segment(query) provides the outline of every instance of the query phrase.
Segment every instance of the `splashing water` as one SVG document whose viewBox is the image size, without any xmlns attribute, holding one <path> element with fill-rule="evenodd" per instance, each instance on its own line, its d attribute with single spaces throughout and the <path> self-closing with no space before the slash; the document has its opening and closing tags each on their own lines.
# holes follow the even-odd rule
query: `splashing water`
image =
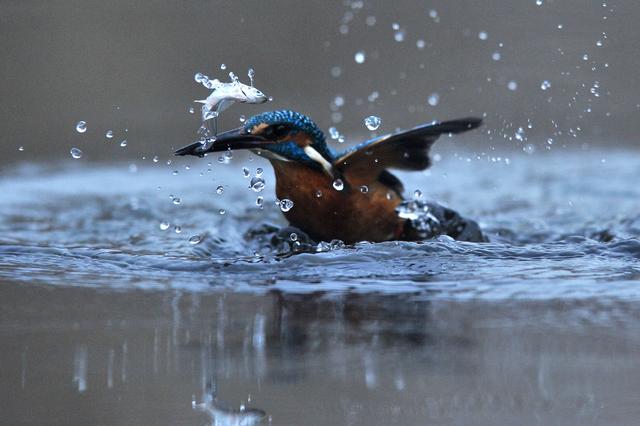
<svg viewBox="0 0 640 426">
<path fill-rule="evenodd" d="M 367 129 L 371 131 L 377 130 L 380 126 L 382 121 L 379 117 L 375 116 L 371 115 L 373 116 L 369 116 L 364 119 L 364 123 Z"/>
<path fill-rule="evenodd" d="M 287 212 L 291 210 L 294 206 L 294 202 L 288 199 L 282 199 L 284 200 L 280 200 L 279 204 L 281 212 Z"/>
<path fill-rule="evenodd" d="M 265 187 L 265 183 L 264 179 L 261 178 L 256 176 L 251 179 L 249 187 L 255 192 L 261 192 L 263 191 Z"/>
<path fill-rule="evenodd" d="M 249 68 L 248 72 L 247 74 L 250 80 L 250 84 L 253 88 L 254 84 L 254 80 L 255 72 L 253 68 Z"/>
<path fill-rule="evenodd" d="M 70 153 L 73 159 L 79 159 L 82 157 L 83 153 L 79 148 L 73 147 L 72 149 L 71 147 Z"/>
</svg>

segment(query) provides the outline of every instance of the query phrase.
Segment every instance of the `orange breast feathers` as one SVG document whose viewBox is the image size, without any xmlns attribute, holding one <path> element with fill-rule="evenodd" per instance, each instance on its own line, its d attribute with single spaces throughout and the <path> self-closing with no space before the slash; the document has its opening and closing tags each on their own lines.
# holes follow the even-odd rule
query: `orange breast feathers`
<svg viewBox="0 0 640 426">
<path fill-rule="evenodd" d="M 293 208 L 284 214 L 288 221 L 315 239 L 327 241 L 339 239 L 347 243 L 353 243 L 359 241 L 371 241 L 375 242 L 396 239 L 402 232 L 405 221 L 398 217 L 395 208 L 401 200 L 392 189 L 377 181 L 371 182 L 365 187 L 345 185 L 340 191 L 334 187 L 332 178 L 323 172 L 295 162 L 272 160 L 276 178 L 276 194 L 279 199 L 290 199 L 294 204 Z"/>
</svg>

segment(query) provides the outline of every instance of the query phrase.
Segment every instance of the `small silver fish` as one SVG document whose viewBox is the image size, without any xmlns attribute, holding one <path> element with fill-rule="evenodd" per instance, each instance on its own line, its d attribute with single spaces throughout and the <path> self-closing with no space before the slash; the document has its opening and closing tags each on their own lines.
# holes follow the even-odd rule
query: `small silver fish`
<svg viewBox="0 0 640 426">
<path fill-rule="evenodd" d="M 216 129 L 211 129 L 210 125 L 211 119 L 214 119 L 214 125 L 219 114 L 231 106 L 235 102 L 251 104 L 259 104 L 267 102 L 269 99 L 263 92 L 252 86 L 245 85 L 241 82 L 231 73 L 232 82 L 224 83 L 216 79 L 208 81 L 209 85 L 213 90 L 209 96 L 203 100 L 195 100 L 194 102 L 203 104 L 202 109 L 202 119 L 203 125 L 200 130 L 211 130 L 215 136 Z"/>
</svg>

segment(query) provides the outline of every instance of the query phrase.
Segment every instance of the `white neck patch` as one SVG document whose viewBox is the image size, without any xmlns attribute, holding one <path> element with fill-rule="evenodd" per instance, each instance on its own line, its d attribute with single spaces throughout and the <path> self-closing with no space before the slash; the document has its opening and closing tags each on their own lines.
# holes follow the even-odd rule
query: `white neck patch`
<svg viewBox="0 0 640 426">
<path fill-rule="evenodd" d="M 332 176 L 332 165 L 316 150 L 312 146 L 308 145 L 303 148 L 306 155 L 314 161 L 320 164 L 328 175 Z"/>
</svg>

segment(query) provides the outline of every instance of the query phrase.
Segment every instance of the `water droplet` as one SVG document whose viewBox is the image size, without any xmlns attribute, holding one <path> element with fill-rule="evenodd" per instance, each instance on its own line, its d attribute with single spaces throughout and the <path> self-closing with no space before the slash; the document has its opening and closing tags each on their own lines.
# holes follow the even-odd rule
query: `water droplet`
<svg viewBox="0 0 640 426">
<path fill-rule="evenodd" d="M 246 119 L 245 115 L 240 115 L 239 119 L 240 123 L 244 123 L 246 120 Z"/>
<path fill-rule="evenodd" d="M 79 159 L 82 157 L 83 153 L 81 150 L 75 147 L 72 147 L 70 151 L 71 156 L 75 159 Z"/>
<path fill-rule="evenodd" d="M 413 198 L 416 200 L 422 198 L 422 192 L 418 189 L 416 189 L 413 194 Z"/>
<path fill-rule="evenodd" d="M 192 236 L 188 240 L 190 244 L 195 245 L 199 244 L 202 240 L 202 238 L 200 235 L 196 234 Z"/>
<path fill-rule="evenodd" d="M 292 201 L 288 199 L 282 199 L 284 200 L 280 200 L 279 204 L 282 212 L 286 212 L 290 211 L 293 207 L 294 205 L 293 201 Z"/>
<path fill-rule="evenodd" d="M 533 154 L 535 151 L 535 146 L 532 144 L 528 144 L 524 146 L 523 151 L 528 154 Z"/>
<path fill-rule="evenodd" d="M 177 224 L 174 228 L 174 232 L 178 234 L 180 234 L 182 231 L 182 227 L 178 225 Z"/>
<path fill-rule="evenodd" d="M 176 176 L 177 174 L 178 176 L 179 172 L 178 170 L 174 170 L 173 172 L 172 170 L 172 175 Z"/>
<path fill-rule="evenodd" d="M 439 102 L 440 98 L 439 94 L 437 93 L 433 93 L 430 95 L 429 96 L 427 101 L 430 106 L 437 106 Z"/>
<path fill-rule="evenodd" d="M 331 73 L 332 77 L 336 78 L 340 76 L 342 72 L 342 70 L 339 66 L 335 66 L 331 68 Z"/>
<path fill-rule="evenodd" d="M 548 89 L 551 87 L 551 83 L 547 80 L 544 80 L 541 84 L 541 89 L 546 91 Z"/>
<path fill-rule="evenodd" d="M 550 145 L 552 145 L 554 141 L 553 138 L 548 138 L 547 140 L 547 144 Z"/>
<path fill-rule="evenodd" d="M 339 135 L 337 141 L 340 143 L 344 143 L 345 139 L 344 135 Z"/>
<path fill-rule="evenodd" d="M 79 121 L 76 125 L 76 131 L 79 133 L 85 133 L 87 129 L 87 123 L 84 121 Z"/>
<path fill-rule="evenodd" d="M 265 180 L 259 177 L 253 177 L 250 182 L 250 188 L 255 192 L 259 192 L 263 191 L 265 187 Z"/>
<path fill-rule="evenodd" d="M 259 167 L 256 170 L 255 176 L 259 177 L 262 176 L 263 172 L 263 169 Z"/>
<path fill-rule="evenodd" d="M 120 144 L 121 147 L 126 147 L 128 143 L 126 139 L 124 140 L 122 140 Z"/>
<path fill-rule="evenodd" d="M 106 138 L 110 139 L 113 138 L 114 134 L 115 133 L 111 130 L 108 130 L 105 134 Z"/>
<path fill-rule="evenodd" d="M 397 42 L 403 42 L 405 38 L 406 32 L 404 29 L 399 29 L 394 32 L 394 40 Z"/>
<path fill-rule="evenodd" d="M 516 140 L 520 141 L 524 141 L 525 137 L 524 129 L 521 127 L 519 127 L 515 133 L 514 136 Z"/>
<path fill-rule="evenodd" d="M 360 64 L 364 63 L 366 59 L 366 55 L 364 51 L 359 51 L 355 53 L 354 58 L 355 62 L 359 64 Z"/>
<path fill-rule="evenodd" d="M 488 36 L 487 32 L 483 31 L 480 31 L 478 34 L 478 38 L 481 40 L 487 40 Z"/>
<path fill-rule="evenodd" d="M 206 105 L 202 108 L 205 109 L 203 116 L 204 120 L 209 120 L 217 118 L 219 115 L 219 113 L 218 112 L 206 109 Z"/>
<path fill-rule="evenodd" d="M 537 6 L 541 6 L 543 4 L 543 0 L 536 0 L 536 4 Z"/>
<path fill-rule="evenodd" d="M 321 198 L 322 196 L 323 195 L 321 190 L 316 190 L 315 195 L 317 198 Z"/>
<path fill-rule="evenodd" d="M 416 47 L 421 50 L 425 48 L 426 44 L 424 40 L 420 39 L 419 38 L 416 42 Z"/>
<path fill-rule="evenodd" d="M 224 190 L 224 187 L 222 185 L 218 185 L 216 189 L 216 193 L 219 195 L 223 194 Z"/>
<path fill-rule="evenodd" d="M 379 95 L 379 92 L 377 91 L 373 91 L 368 97 L 368 101 L 370 102 L 374 102 L 378 99 Z"/>
<path fill-rule="evenodd" d="M 334 98 L 333 102 L 337 107 L 341 107 L 344 105 L 345 101 L 343 96 L 339 95 L 338 95 Z"/>
<path fill-rule="evenodd" d="M 589 59 L 589 55 L 588 54 L 584 54 L 582 58 L 585 62 L 586 61 Z"/>
<path fill-rule="evenodd" d="M 379 128 L 381 124 L 381 120 L 379 117 L 371 115 L 365 118 L 364 121 L 365 126 L 370 130 L 373 131 Z"/>
<path fill-rule="evenodd" d="M 154 156 L 152 160 L 154 163 L 158 163 L 159 159 L 160 158 L 156 155 L 157 156 Z"/>
<path fill-rule="evenodd" d="M 222 70 L 226 70 L 226 63 L 225 65 L 224 63 L 220 65 L 220 69 Z"/>
<path fill-rule="evenodd" d="M 159 226 L 160 230 L 165 231 L 170 227 L 170 223 L 165 221 L 162 221 Z"/>
<path fill-rule="evenodd" d="M 367 16 L 366 20 L 365 21 L 368 26 L 374 26 L 376 23 L 376 17 L 374 16 Z"/>
<path fill-rule="evenodd" d="M 242 168 L 243 177 L 248 178 L 250 175 L 251 174 L 249 169 L 245 167 Z"/>
<path fill-rule="evenodd" d="M 602 47 L 603 46 L 603 42 L 600 40 L 599 39 L 596 43 L 597 48 L 598 47 Z"/>
<path fill-rule="evenodd" d="M 495 61 L 499 61 L 501 59 L 501 55 L 500 52 L 494 52 L 492 55 L 492 59 Z"/>
<path fill-rule="evenodd" d="M 18 149 L 18 151 L 23 152 L 24 150 L 24 146 L 19 146 Z"/>
<path fill-rule="evenodd" d="M 208 80 L 208 77 L 205 75 L 199 72 L 194 75 L 194 78 L 197 83 L 201 83 L 205 80 Z"/>
<path fill-rule="evenodd" d="M 337 179 L 333 181 L 333 188 L 337 190 L 338 191 L 342 191 L 344 188 L 344 183 L 341 179 Z"/>
<path fill-rule="evenodd" d="M 253 81 L 255 76 L 255 72 L 253 68 L 249 68 L 247 74 L 250 80 L 251 87 L 252 85 L 253 87 Z"/>
<path fill-rule="evenodd" d="M 188 110 L 188 111 L 190 114 L 194 114 L 195 112 L 195 111 L 194 107 L 190 107 Z"/>
<path fill-rule="evenodd" d="M 178 205 L 181 204 L 181 199 L 178 197 L 173 198 L 173 201 L 172 201 L 174 205 Z"/>
<path fill-rule="evenodd" d="M 262 196 L 258 196 L 256 200 L 256 205 L 261 208 L 263 208 L 264 198 Z"/>
<path fill-rule="evenodd" d="M 512 80 L 513 81 L 509 81 L 507 86 L 509 90 L 514 91 L 516 91 L 518 87 L 518 86 L 517 82 Z"/>
<path fill-rule="evenodd" d="M 369 188 L 365 185 L 362 185 L 360 188 L 361 193 L 367 193 L 369 192 Z"/>
<path fill-rule="evenodd" d="M 295 233 L 291 233 L 290 236 L 290 240 L 294 242 L 298 240 L 298 235 Z"/>
<path fill-rule="evenodd" d="M 226 214 L 226 210 L 221 208 L 220 210 L 219 208 L 219 214 L 222 215 Z"/>
</svg>

